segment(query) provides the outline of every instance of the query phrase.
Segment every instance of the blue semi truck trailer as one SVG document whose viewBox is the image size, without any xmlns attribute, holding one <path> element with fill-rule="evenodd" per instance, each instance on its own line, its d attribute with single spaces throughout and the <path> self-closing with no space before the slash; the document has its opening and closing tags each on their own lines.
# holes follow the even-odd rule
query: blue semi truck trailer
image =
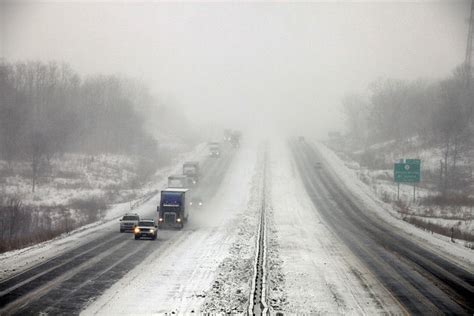
<svg viewBox="0 0 474 316">
<path fill-rule="evenodd" d="M 184 188 L 167 188 L 161 192 L 161 197 L 160 204 L 157 208 L 158 216 L 158 224 L 159 228 L 183 228 L 184 224 L 188 218 L 188 206 L 186 202 L 187 195 L 188 189 Z"/>
</svg>

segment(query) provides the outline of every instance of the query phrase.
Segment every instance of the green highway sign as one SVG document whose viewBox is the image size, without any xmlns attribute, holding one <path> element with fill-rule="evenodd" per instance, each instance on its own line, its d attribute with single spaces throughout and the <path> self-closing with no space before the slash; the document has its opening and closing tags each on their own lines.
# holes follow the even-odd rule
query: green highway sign
<svg viewBox="0 0 474 316">
<path fill-rule="evenodd" d="M 400 183 L 416 183 L 420 182 L 421 178 L 421 160 L 417 159 L 406 159 L 405 162 L 395 163 L 394 166 L 394 181 Z"/>
<path fill-rule="evenodd" d="M 414 164 L 421 165 L 421 160 L 419 159 L 407 159 L 406 158 L 405 163 L 410 164 Z"/>
</svg>

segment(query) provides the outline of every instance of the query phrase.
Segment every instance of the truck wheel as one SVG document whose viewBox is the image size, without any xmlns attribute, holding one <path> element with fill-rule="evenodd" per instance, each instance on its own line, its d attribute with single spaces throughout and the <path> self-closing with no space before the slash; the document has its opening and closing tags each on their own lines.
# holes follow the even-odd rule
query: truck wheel
<svg viewBox="0 0 474 316">
<path fill-rule="evenodd" d="M 134 239 L 137 240 L 139 239 L 139 236 L 134 236 Z"/>
</svg>

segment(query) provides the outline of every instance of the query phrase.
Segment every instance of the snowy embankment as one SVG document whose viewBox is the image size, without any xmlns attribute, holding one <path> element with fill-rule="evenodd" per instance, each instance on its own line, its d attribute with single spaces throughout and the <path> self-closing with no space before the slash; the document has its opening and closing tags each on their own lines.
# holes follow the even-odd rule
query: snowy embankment
<svg viewBox="0 0 474 316">
<path fill-rule="evenodd" d="M 448 260 L 460 265 L 469 270 L 473 270 L 474 260 L 474 251 L 464 246 L 462 242 L 451 243 L 449 237 L 425 231 L 403 221 L 398 213 L 391 204 L 383 202 L 371 188 L 365 183 L 360 180 L 354 170 L 347 167 L 345 163 L 337 154 L 322 143 L 316 143 L 316 145 L 325 159 L 325 163 L 331 168 L 334 173 L 349 190 L 365 205 L 367 210 L 372 212 L 390 224 L 395 228 L 405 232 L 415 241 L 418 241 L 422 246 L 427 247 L 434 251 Z"/>
<path fill-rule="evenodd" d="M 326 225 L 308 196 L 288 147 L 280 142 L 275 142 L 270 156 L 269 180 L 271 197 L 269 200 L 268 237 L 269 252 L 268 256 L 269 304 L 274 312 L 279 311 L 295 313 L 336 314 L 378 314 L 386 312 L 396 313 L 400 311 L 397 304 L 389 293 L 374 279 L 372 275 Z"/>
<path fill-rule="evenodd" d="M 235 154 L 234 160 L 224 175 L 220 186 L 212 200 L 206 202 L 205 207 L 192 215 L 186 227 L 180 231 L 160 231 L 157 242 L 157 248 L 121 280 L 110 288 L 84 311 L 83 315 L 102 314 L 114 315 L 123 314 L 168 314 L 177 313 L 181 314 L 198 313 L 206 311 L 221 311 L 214 308 L 214 302 L 220 302 L 219 307 L 230 306 L 222 302 L 222 297 L 247 299 L 248 287 L 248 279 L 242 277 L 231 262 L 238 264 L 252 257 L 254 253 L 246 248 L 252 241 L 254 231 L 242 235 L 241 224 L 249 224 L 249 227 L 254 227 L 252 216 L 247 216 L 255 211 L 251 193 L 255 185 L 255 174 L 257 166 L 256 145 L 245 144 Z M 237 302 L 234 312 L 244 312 L 245 305 Z M 224 283 L 233 285 L 224 287 Z"/>
<path fill-rule="evenodd" d="M 372 145 L 365 149 L 353 152 L 347 152 L 343 150 L 335 150 L 338 156 L 344 161 L 346 166 L 353 170 L 361 181 L 368 185 L 375 194 L 383 201 L 387 203 L 392 203 L 393 209 L 398 212 L 397 216 L 408 222 L 427 230 L 440 233 L 446 236 L 452 235 L 467 247 L 474 248 L 474 213 L 472 177 L 473 151 L 460 153 L 456 163 L 457 194 L 447 199 L 440 196 L 440 189 L 444 173 L 440 173 L 440 168 L 443 162 L 443 152 L 441 148 L 426 145 L 417 137 L 413 137 L 402 143 L 393 141 Z M 400 160 L 400 157 L 415 158 L 421 159 L 422 175 L 421 182 L 417 184 L 415 192 L 412 184 L 400 184 L 398 193 L 397 185 L 393 180 L 393 163 Z M 370 168 L 362 167 L 361 164 L 371 166 Z"/>
<path fill-rule="evenodd" d="M 40 263 L 50 259 L 66 251 L 74 248 L 98 238 L 112 231 L 118 231 L 118 220 L 124 213 L 132 211 L 142 215 L 153 214 L 159 201 L 159 196 L 156 191 L 166 187 L 167 181 L 167 175 L 174 173 L 181 173 L 182 163 L 187 160 L 203 160 L 207 155 L 207 148 L 205 144 L 201 144 L 192 151 L 177 156 L 170 167 L 163 168 L 157 171 L 154 176 L 154 181 L 150 182 L 143 190 L 145 196 L 134 200 L 110 206 L 101 220 L 79 228 L 71 232 L 62 235 L 54 239 L 21 249 L 7 252 L 0 254 L 0 281 Z"/>
</svg>

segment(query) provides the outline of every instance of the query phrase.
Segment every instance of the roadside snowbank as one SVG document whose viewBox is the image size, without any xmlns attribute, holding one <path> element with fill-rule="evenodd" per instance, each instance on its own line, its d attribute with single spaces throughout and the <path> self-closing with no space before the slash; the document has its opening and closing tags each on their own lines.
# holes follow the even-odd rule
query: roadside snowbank
<svg viewBox="0 0 474 316">
<path fill-rule="evenodd" d="M 473 271 L 474 261 L 474 251 L 465 247 L 460 242 L 454 243 L 450 242 L 449 238 L 445 236 L 430 233 L 417 228 L 401 220 L 396 212 L 391 205 L 383 202 L 377 196 L 366 184 L 359 180 L 354 170 L 349 169 L 338 155 L 322 143 L 318 142 L 316 146 L 324 157 L 326 164 L 331 167 L 334 173 L 349 190 L 366 206 L 367 210 L 371 211 L 378 216 L 398 229 L 402 230 L 426 247 L 430 247 L 434 251 L 446 259 L 462 266 L 469 270 Z"/>
</svg>

